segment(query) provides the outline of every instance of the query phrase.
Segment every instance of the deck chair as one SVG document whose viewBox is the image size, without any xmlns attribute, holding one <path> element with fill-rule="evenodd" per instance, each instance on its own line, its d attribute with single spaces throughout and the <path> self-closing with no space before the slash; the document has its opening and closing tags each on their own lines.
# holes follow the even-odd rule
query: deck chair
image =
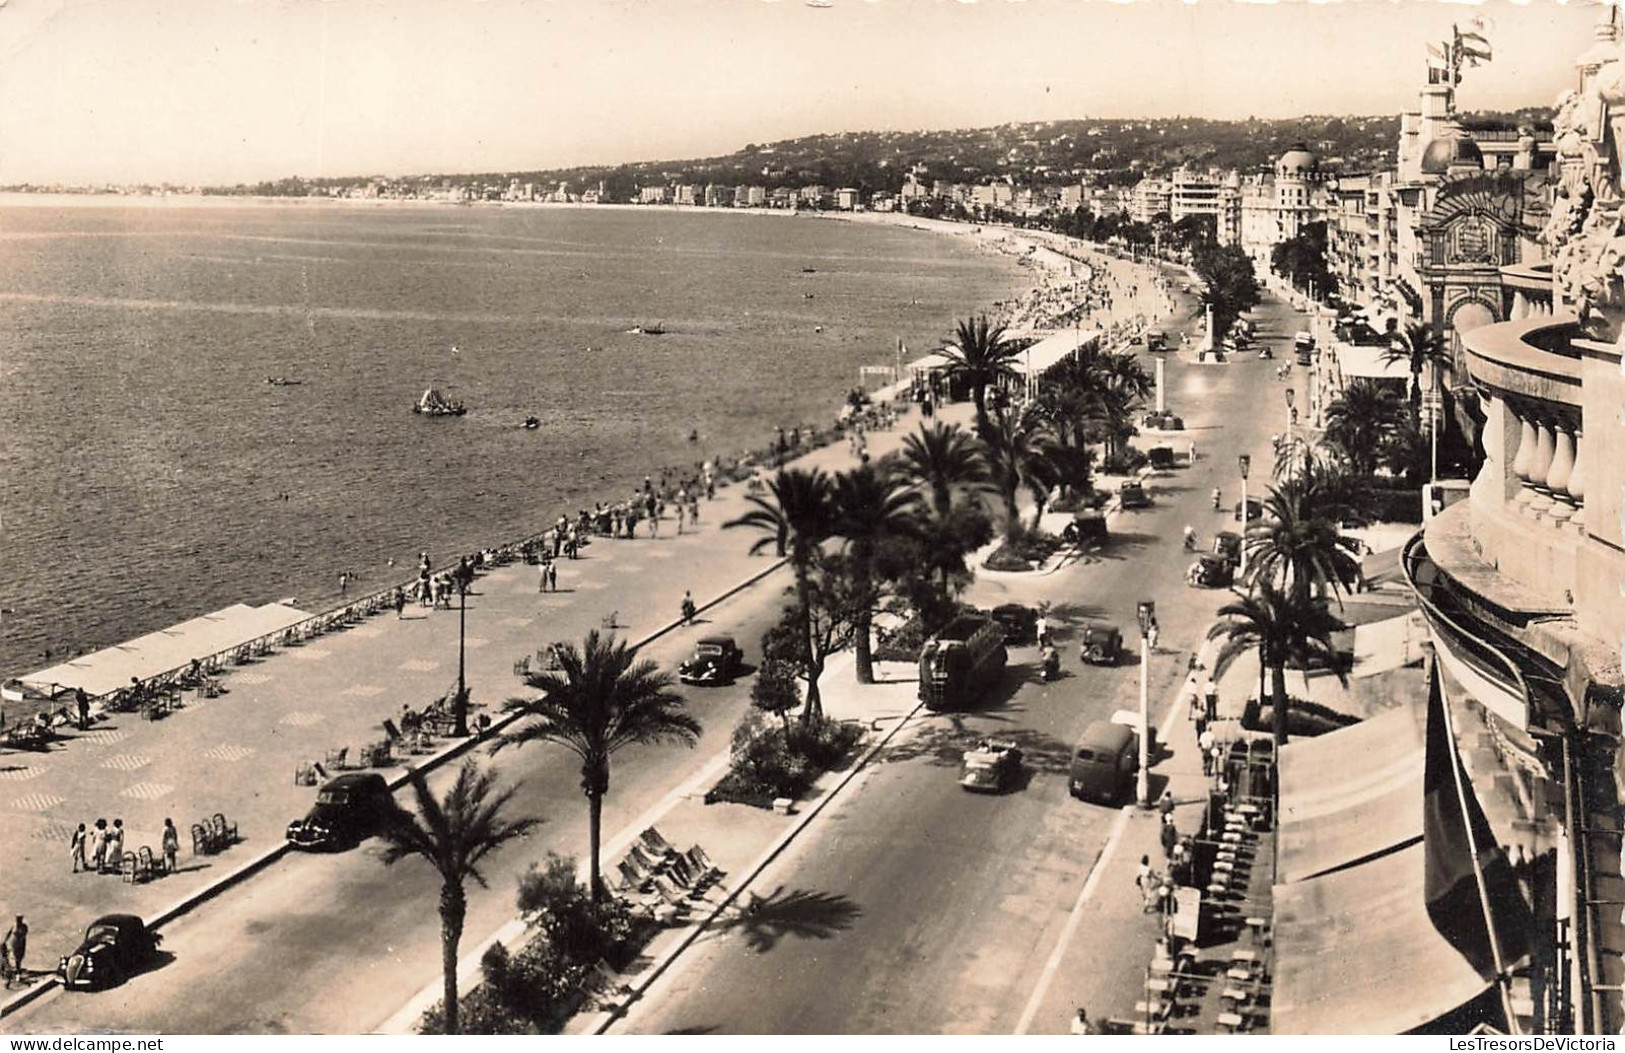
<svg viewBox="0 0 1625 1053">
<path fill-rule="evenodd" d="M 677 855 L 677 850 L 655 827 L 651 826 L 641 833 L 640 839 L 645 846 L 662 855 Z"/>
<path fill-rule="evenodd" d="M 619 891 L 633 891 L 640 890 L 647 882 L 647 878 L 640 874 L 636 868 L 627 860 L 622 860 L 617 864 L 617 868 L 622 877 L 621 883 L 619 887 Z"/>
<path fill-rule="evenodd" d="M 673 856 L 666 859 L 666 876 L 677 886 L 692 893 L 698 888 L 698 874 L 689 867 L 686 860 L 679 856 Z"/>
<path fill-rule="evenodd" d="M 120 872 L 124 881 L 131 884 L 135 883 L 139 865 L 138 857 L 134 851 L 123 853 L 121 863 Z"/>
<path fill-rule="evenodd" d="M 195 856 L 212 852 L 212 844 L 209 831 L 200 823 L 191 824 L 192 854 Z"/>
<path fill-rule="evenodd" d="M 335 751 L 331 750 L 327 751 L 324 761 L 324 766 L 338 772 L 344 770 L 348 767 L 347 761 L 349 749 L 345 747 Z"/>
<path fill-rule="evenodd" d="M 150 846 L 141 846 L 136 855 L 136 867 L 135 876 L 136 880 L 143 882 L 150 880 L 157 872 L 157 868 L 154 855 Z"/>
<path fill-rule="evenodd" d="M 702 847 L 697 843 L 689 849 L 686 857 L 690 864 L 696 867 L 707 881 L 716 881 L 725 876 L 725 872 L 715 865 L 705 853 Z"/>
<path fill-rule="evenodd" d="M 516 676 L 525 676 L 530 673 L 532 657 L 527 655 L 515 661 L 513 667 L 513 671 Z"/>
<path fill-rule="evenodd" d="M 647 852 L 640 844 L 634 844 L 628 850 L 627 857 L 640 869 L 650 875 L 656 875 L 665 871 L 665 863 L 664 859 Z"/>
<path fill-rule="evenodd" d="M 680 912 L 686 912 L 690 907 L 682 892 L 678 890 L 664 877 L 655 877 L 652 882 L 653 889 L 657 895 L 669 905 L 675 908 Z"/>
<path fill-rule="evenodd" d="M 215 813 L 212 818 L 212 824 L 216 834 L 223 845 L 233 844 L 239 839 L 237 824 L 228 822 L 222 813 Z"/>
</svg>

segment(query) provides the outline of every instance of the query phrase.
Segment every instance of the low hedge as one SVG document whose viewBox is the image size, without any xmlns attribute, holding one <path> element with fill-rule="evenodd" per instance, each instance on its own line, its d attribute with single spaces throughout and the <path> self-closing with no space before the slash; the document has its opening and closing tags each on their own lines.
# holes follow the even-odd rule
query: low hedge
<svg viewBox="0 0 1625 1053">
<path fill-rule="evenodd" d="M 811 727 L 802 727 L 793 719 L 789 724 L 770 724 L 758 710 L 747 713 L 735 731 L 729 770 L 705 795 L 705 803 L 732 802 L 770 810 L 776 798 L 802 798 L 820 776 L 843 761 L 864 735 L 861 726 L 826 719 Z"/>
</svg>

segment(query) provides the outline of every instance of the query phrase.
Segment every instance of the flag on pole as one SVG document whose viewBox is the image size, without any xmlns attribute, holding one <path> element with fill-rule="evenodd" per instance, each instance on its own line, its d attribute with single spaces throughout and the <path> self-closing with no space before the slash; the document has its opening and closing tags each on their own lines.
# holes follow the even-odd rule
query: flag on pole
<svg viewBox="0 0 1625 1053">
<path fill-rule="evenodd" d="M 1440 684 L 1441 673 L 1436 663 L 1430 672 L 1424 770 L 1424 886 L 1427 912 L 1439 934 L 1462 954 L 1485 981 L 1492 981 L 1505 973 L 1529 951 L 1528 934 L 1534 921 L 1510 865 L 1473 792 L 1471 780 L 1461 764 Z"/>
<path fill-rule="evenodd" d="M 1475 66 L 1479 65 L 1479 60 L 1488 61 L 1492 59 L 1492 46 L 1486 37 L 1476 32 L 1462 33 L 1457 29 L 1455 37 L 1456 50 L 1459 57 L 1468 61 Z"/>
</svg>

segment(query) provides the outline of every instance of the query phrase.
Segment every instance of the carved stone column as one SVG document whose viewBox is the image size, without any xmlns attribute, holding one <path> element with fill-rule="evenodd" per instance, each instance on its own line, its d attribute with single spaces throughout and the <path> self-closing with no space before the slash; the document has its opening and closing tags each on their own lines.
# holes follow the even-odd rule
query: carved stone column
<svg viewBox="0 0 1625 1053">
<path fill-rule="evenodd" d="M 1583 433 L 1577 430 L 1574 433 L 1575 452 L 1573 469 L 1570 474 L 1567 486 L 1568 495 L 1576 510 L 1569 519 L 1569 527 L 1582 533 L 1586 533 L 1585 512 L 1585 497 L 1586 485 L 1585 474 L 1586 446 Z"/>
<path fill-rule="evenodd" d="M 1546 513 L 1553 524 L 1560 528 L 1567 522 L 1575 510 L 1568 489 L 1575 462 L 1574 441 L 1572 433 L 1567 427 L 1560 425 L 1555 428 L 1553 457 L 1547 476 L 1546 487 L 1553 501 Z"/>
<path fill-rule="evenodd" d="M 1532 494 L 1525 506 L 1532 517 L 1538 519 L 1547 514 L 1553 502 L 1547 483 L 1547 478 L 1555 456 L 1555 437 L 1553 425 L 1547 421 L 1537 421 L 1534 426 L 1537 442 L 1529 467 L 1528 485 Z"/>
<path fill-rule="evenodd" d="M 1514 409 L 1519 425 L 1519 436 L 1517 450 L 1511 465 L 1512 474 L 1520 486 L 1520 490 L 1512 498 L 1512 503 L 1517 510 L 1522 510 L 1534 492 L 1529 489 L 1531 464 L 1535 457 L 1538 439 L 1533 421 L 1520 410 Z"/>
</svg>

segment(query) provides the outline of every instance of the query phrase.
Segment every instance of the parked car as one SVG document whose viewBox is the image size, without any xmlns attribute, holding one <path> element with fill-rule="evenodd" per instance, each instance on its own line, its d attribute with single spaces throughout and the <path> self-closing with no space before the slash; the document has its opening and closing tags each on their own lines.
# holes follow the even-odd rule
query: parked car
<svg viewBox="0 0 1625 1053">
<path fill-rule="evenodd" d="M 1171 411 L 1148 411 L 1142 418 L 1141 427 L 1150 430 L 1173 431 L 1183 430 L 1184 426 L 1183 419 Z"/>
<path fill-rule="evenodd" d="M 1126 480 L 1119 485 L 1119 493 L 1120 507 L 1124 509 L 1135 509 L 1148 507 L 1151 503 L 1150 499 L 1141 483 L 1135 480 Z"/>
<path fill-rule="evenodd" d="M 1186 578 L 1188 584 L 1193 587 L 1206 588 L 1228 588 L 1234 581 L 1234 567 L 1224 555 L 1203 554 L 1188 568 Z"/>
<path fill-rule="evenodd" d="M 1250 522 L 1261 517 L 1263 513 L 1262 502 L 1257 499 L 1249 497 L 1246 502 L 1246 520 Z M 1237 521 L 1242 521 L 1243 515 L 1242 502 L 1238 500 L 1234 505 L 1233 518 Z"/>
<path fill-rule="evenodd" d="M 1174 468 L 1176 462 L 1173 449 L 1167 446 L 1153 446 L 1147 453 L 1148 460 L 1153 469 L 1166 470 Z"/>
<path fill-rule="evenodd" d="M 1004 639 L 1007 644 L 1022 644 L 1036 640 L 1037 611 L 1032 608 L 1018 603 L 1011 603 L 995 607 L 990 614 L 1004 629 Z"/>
<path fill-rule="evenodd" d="M 1092 541 L 1104 544 L 1109 536 L 1107 524 L 1103 510 L 1096 508 L 1083 508 L 1074 512 L 1073 521 L 1064 528 L 1061 537 L 1066 544 L 1076 544 L 1086 541 Z"/>
<path fill-rule="evenodd" d="M 1132 730 L 1108 721 L 1096 721 L 1089 726 L 1074 753 L 1069 772 L 1069 791 L 1076 798 L 1114 804 L 1127 798 L 1132 790 L 1138 767 L 1138 739 Z"/>
<path fill-rule="evenodd" d="M 314 805 L 304 818 L 290 822 L 285 836 L 295 847 L 309 849 L 340 849 L 352 846 L 376 832 L 396 807 L 387 783 L 379 773 L 348 773 L 334 778 L 320 788 Z"/>
<path fill-rule="evenodd" d="M 1213 542 L 1213 554 L 1220 556 L 1233 566 L 1239 566 L 1243 541 L 1242 537 L 1239 533 L 1231 531 L 1220 531 L 1215 536 Z"/>
<path fill-rule="evenodd" d="M 57 975 L 66 989 L 93 989 L 115 985 L 130 975 L 153 957 L 161 937 L 149 931 L 140 917 L 128 914 L 106 914 L 90 923 L 80 944 L 73 952 L 59 960 Z"/>
<path fill-rule="evenodd" d="M 1015 743 L 1009 740 L 983 739 L 971 750 L 965 752 L 960 783 L 965 790 L 999 793 L 1016 787 L 1021 773 L 1022 753 Z"/>
<path fill-rule="evenodd" d="M 1122 634 L 1120 628 L 1113 624 L 1101 622 L 1092 622 L 1084 624 L 1080 648 L 1080 658 L 1083 662 L 1092 664 L 1115 665 L 1120 659 L 1122 652 Z"/>
<path fill-rule="evenodd" d="M 731 683 L 738 674 L 743 664 L 743 653 L 731 635 L 712 635 L 700 639 L 696 644 L 692 656 L 679 666 L 679 679 L 686 684 L 707 686 Z"/>
</svg>

